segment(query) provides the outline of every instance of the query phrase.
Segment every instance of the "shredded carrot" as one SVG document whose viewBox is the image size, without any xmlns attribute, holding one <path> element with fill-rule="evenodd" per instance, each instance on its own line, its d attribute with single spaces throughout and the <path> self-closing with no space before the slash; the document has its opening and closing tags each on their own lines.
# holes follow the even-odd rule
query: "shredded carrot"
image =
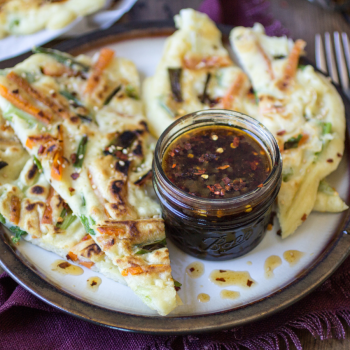
<svg viewBox="0 0 350 350">
<path fill-rule="evenodd" d="M 18 90 L 9 91 L 6 86 L 0 85 L 0 95 L 3 97 L 16 107 L 29 114 L 33 116 L 41 122 L 46 123 L 44 124 L 49 124 L 53 117 L 53 116 L 34 106 L 28 101 L 22 98 L 20 95 Z"/>
<path fill-rule="evenodd" d="M 105 226 L 107 227 L 97 227 L 97 229 L 101 234 L 105 234 L 118 236 L 122 234 L 125 234 L 125 230 L 123 228 L 110 226 Z"/>
<path fill-rule="evenodd" d="M 63 146 L 64 148 L 63 141 L 63 130 L 62 125 L 58 126 L 58 137 L 59 145 L 57 150 L 54 156 L 51 171 L 51 176 L 54 180 L 59 181 L 63 180 L 62 179 L 63 169 L 62 165 L 64 161 L 63 156 Z"/>
<path fill-rule="evenodd" d="M 227 56 L 228 57 L 218 56 L 210 56 L 206 57 L 188 57 L 184 58 L 183 63 L 183 64 L 185 68 L 193 70 L 207 68 L 216 68 L 225 67 L 231 65 L 232 63 L 231 59 Z"/>
<path fill-rule="evenodd" d="M 296 73 L 300 55 L 301 55 L 302 51 L 306 45 L 305 41 L 301 40 L 297 40 L 294 44 L 294 45 L 291 51 L 284 69 L 283 76 L 279 82 L 278 81 L 277 86 L 280 90 L 284 90 L 288 88 L 292 80 Z"/>
<path fill-rule="evenodd" d="M 138 275 L 143 273 L 143 269 L 139 266 L 137 267 L 130 267 L 121 271 L 121 275 L 124 277 L 128 275 L 130 273 L 132 275 Z"/>
<path fill-rule="evenodd" d="M 78 260 L 78 256 L 74 253 L 73 252 L 69 252 L 66 257 L 68 259 L 73 260 L 71 261 L 76 261 Z"/>
<path fill-rule="evenodd" d="M 272 67 L 271 61 L 264 50 L 258 42 L 257 45 L 258 50 L 262 56 L 267 66 L 268 71 L 270 75 L 271 80 L 274 80 L 274 75 Z"/>
<path fill-rule="evenodd" d="M 309 135 L 307 134 L 302 134 L 302 138 L 300 140 L 298 144 L 298 147 L 306 143 L 309 138 Z"/>
<path fill-rule="evenodd" d="M 63 107 L 65 106 L 60 105 L 53 100 L 50 96 L 45 96 L 43 93 L 32 87 L 28 81 L 17 74 L 13 70 L 5 76 L 11 81 L 15 83 L 18 87 L 26 92 L 30 96 L 43 104 L 51 109 L 55 113 L 59 115 L 63 118 L 67 119 L 70 117 L 70 113 Z"/>
<path fill-rule="evenodd" d="M 245 80 L 245 75 L 242 73 L 238 74 L 238 75 L 226 94 L 223 98 L 222 103 L 224 109 L 228 109 L 232 108 L 232 104 L 234 99 L 239 93 L 242 86 Z"/>
<path fill-rule="evenodd" d="M 11 216 L 10 217 L 10 221 L 16 225 L 18 225 L 20 217 L 20 200 L 17 196 L 13 195 L 11 198 L 10 207 Z"/>
<path fill-rule="evenodd" d="M 112 60 L 114 56 L 114 51 L 108 48 L 103 48 L 100 52 L 99 58 L 98 59 L 94 66 L 93 66 L 91 74 L 87 82 L 85 90 L 85 93 L 91 93 L 96 87 L 100 79 L 100 77 L 103 72 L 110 63 Z"/>
<path fill-rule="evenodd" d="M 31 136 L 30 136 L 27 138 L 25 146 L 30 149 L 31 149 L 38 143 L 45 144 L 50 141 L 55 141 L 58 139 L 55 139 L 52 135 L 48 134 L 43 134 L 45 135 Z"/>
<path fill-rule="evenodd" d="M 96 264 L 94 262 L 90 262 L 80 261 L 79 264 L 87 268 L 92 269 L 90 268 Z"/>
<path fill-rule="evenodd" d="M 52 224 L 52 209 L 50 204 L 51 202 L 51 200 L 55 192 L 53 188 L 51 186 L 50 189 L 49 194 L 46 200 L 44 213 L 41 222 L 43 224 Z"/>
</svg>

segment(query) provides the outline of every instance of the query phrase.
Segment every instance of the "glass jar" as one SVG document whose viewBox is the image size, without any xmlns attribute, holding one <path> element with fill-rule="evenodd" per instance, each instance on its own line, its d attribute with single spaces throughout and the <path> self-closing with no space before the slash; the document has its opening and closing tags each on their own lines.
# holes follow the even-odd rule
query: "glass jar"
<svg viewBox="0 0 350 350">
<path fill-rule="evenodd" d="M 272 206 L 281 186 L 282 160 L 276 140 L 273 136 L 263 125 L 253 118 L 238 112 L 226 110 L 211 110 L 197 112 L 181 117 L 169 126 L 160 137 L 157 143 L 153 165 L 153 182 L 155 190 L 161 204 L 167 237 L 171 239 L 175 245 L 185 252 L 200 259 L 213 260 L 226 260 L 235 258 L 247 253 L 259 244 L 265 234 L 267 226 L 270 220 Z M 193 129 L 212 125 L 231 126 L 246 132 L 258 142 L 268 155 L 271 165 L 271 171 L 262 187 L 258 187 L 252 191 L 236 197 L 221 199 L 215 199 L 196 197 L 180 189 L 171 182 L 164 173 L 162 166 L 163 157 L 169 145 L 182 134 Z"/>
</svg>

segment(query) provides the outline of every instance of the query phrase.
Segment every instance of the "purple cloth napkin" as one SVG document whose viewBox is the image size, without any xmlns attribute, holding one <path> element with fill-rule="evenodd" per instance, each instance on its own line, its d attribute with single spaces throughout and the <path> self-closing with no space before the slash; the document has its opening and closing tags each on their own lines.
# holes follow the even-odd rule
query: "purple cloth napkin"
<svg viewBox="0 0 350 350">
<path fill-rule="evenodd" d="M 280 349 L 280 343 L 293 344 L 300 350 L 301 345 L 294 329 L 305 329 L 322 339 L 334 337 L 345 338 L 344 322 L 350 326 L 350 257 L 335 274 L 318 289 L 301 301 L 280 313 L 256 323 L 212 334 L 180 336 L 155 336 L 122 332 L 98 326 L 64 314 L 41 301 L 19 286 L 5 273 L 0 276 L 0 350 L 27 349 L 65 350 L 76 349 L 93 350 L 97 349 L 154 350 L 195 350 L 199 349 L 214 350 L 228 350 L 246 348 L 251 350 L 260 349 Z M 274 20 L 268 11 L 269 3 L 264 0 L 205 0 L 199 10 L 208 14 L 214 21 L 234 25 L 252 26 L 256 22 L 263 23 L 269 35 L 284 35 L 289 32 L 278 21 Z"/>
</svg>

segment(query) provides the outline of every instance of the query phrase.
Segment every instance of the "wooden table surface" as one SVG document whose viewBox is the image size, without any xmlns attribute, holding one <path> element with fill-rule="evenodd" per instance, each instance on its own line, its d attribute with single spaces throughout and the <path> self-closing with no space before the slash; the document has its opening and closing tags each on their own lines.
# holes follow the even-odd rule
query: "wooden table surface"
<svg viewBox="0 0 350 350">
<path fill-rule="evenodd" d="M 314 39 L 316 33 L 335 32 L 333 31 L 347 32 L 350 38 L 350 25 L 346 22 L 341 14 L 337 13 L 329 12 L 305 0 L 270 0 L 272 16 L 277 19 L 289 30 L 291 37 L 295 39 L 300 38 L 304 39 L 307 43 L 307 52 L 308 58 L 314 61 Z M 171 19 L 180 9 L 190 7 L 197 10 L 202 0 L 178 0 L 174 1 L 168 0 L 139 0 L 132 10 L 121 19 L 122 22 L 126 22 L 146 20 Z M 346 326 L 346 340 L 341 340 L 333 339 L 321 341 L 320 339 L 314 339 L 308 331 L 295 331 L 300 340 L 304 350 L 316 349 L 319 350 L 346 350 L 350 349 L 350 328 Z M 228 1 L 245 1 L 243 0 L 225 0 Z M 292 345 L 290 349 L 296 349 Z M 0 266 L 0 273 L 3 271 Z"/>
</svg>

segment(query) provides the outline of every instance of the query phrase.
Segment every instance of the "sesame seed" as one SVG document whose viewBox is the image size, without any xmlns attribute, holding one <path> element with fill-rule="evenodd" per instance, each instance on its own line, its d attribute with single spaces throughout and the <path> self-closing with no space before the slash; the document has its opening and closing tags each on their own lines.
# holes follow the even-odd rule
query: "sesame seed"
<svg viewBox="0 0 350 350">
<path fill-rule="evenodd" d="M 93 107 L 94 111 L 98 111 L 98 107 L 96 106 Z"/>
<path fill-rule="evenodd" d="M 62 167 L 65 168 L 67 166 L 64 164 L 62 164 Z"/>
<path fill-rule="evenodd" d="M 55 93 L 55 90 L 51 89 L 53 90 L 50 90 L 49 92 L 51 95 Z"/>
<path fill-rule="evenodd" d="M 127 154 L 128 153 L 127 149 L 123 149 L 122 152 L 123 154 Z"/>
<path fill-rule="evenodd" d="M 200 176 L 203 177 L 201 178 L 208 179 L 209 176 L 206 174 L 204 174 Z"/>
<path fill-rule="evenodd" d="M 224 152 L 223 147 L 222 149 L 221 147 L 217 149 L 216 152 L 219 153 L 223 153 Z"/>
<path fill-rule="evenodd" d="M 252 208 L 249 208 L 244 211 L 248 213 L 252 211 Z"/>
<path fill-rule="evenodd" d="M 125 162 L 120 160 L 119 163 L 122 167 L 123 166 L 125 165 Z"/>
<path fill-rule="evenodd" d="M 110 164 L 110 167 L 113 168 L 114 168 L 113 164 Z"/>
<path fill-rule="evenodd" d="M 216 135 L 212 135 L 211 139 L 212 137 L 212 141 L 213 139 L 214 141 L 218 140 L 218 136 Z"/>
<path fill-rule="evenodd" d="M 96 189 L 96 185 L 92 185 L 92 189 Z"/>
<path fill-rule="evenodd" d="M 93 177 L 89 174 L 88 178 L 91 179 Z"/>
</svg>

